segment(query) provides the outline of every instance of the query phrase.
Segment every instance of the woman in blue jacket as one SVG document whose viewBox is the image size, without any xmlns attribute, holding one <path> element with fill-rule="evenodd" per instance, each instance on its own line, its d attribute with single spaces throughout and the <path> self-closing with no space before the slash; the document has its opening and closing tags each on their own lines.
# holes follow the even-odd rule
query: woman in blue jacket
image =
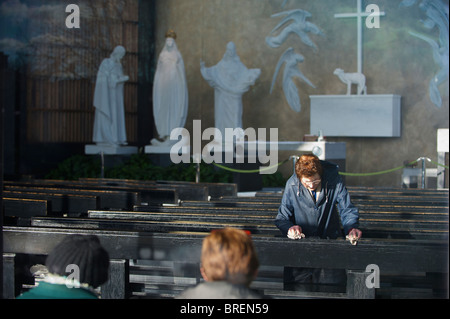
<svg viewBox="0 0 450 319">
<path fill-rule="evenodd" d="M 333 239 L 343 237 L 344 234 L 357 241 L 363 235 L 359 229 L 359 211 L 351 202 L 349 194 L 339 174 L 337 165 L 326 161 L 321 161 L 314 155 L 302 155 L 296 163 L 295 168 L 295 174 L 287 181 L 279 210 L 275 220 L 275 224 L 285 236 L 294 239 L 305 237 L 315 237 Z M 327 272 L 323 269 L 304 269 L 294 271 L 286 266 L 285 273 L 285 282 L 329 282 L 328 278 L 334 283 L 335 281 L 342 282 L 346 276 L 335 276 L 331 270 Z"/>
</svg>

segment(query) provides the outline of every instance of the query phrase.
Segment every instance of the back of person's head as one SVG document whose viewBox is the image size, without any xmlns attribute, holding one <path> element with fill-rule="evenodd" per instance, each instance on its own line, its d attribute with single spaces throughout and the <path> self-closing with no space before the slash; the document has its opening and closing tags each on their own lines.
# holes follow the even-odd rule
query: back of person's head
<svg viewBox="0 0 450 319">
<path fill-rule="evenodd" d="M 49 273 L 61 276 L 68 276 L 71 272 L 71 268 L 68 268 L 69 265 L 74 265 L 78 267 L 79 271 L 79 278 L 75 278 L 82 284 L 87 284 L 92 287 L 96 288 L 108 280 L 109 266 L 109 256 L 107 252 L 101 245 L 97 236 L 93 235 L 69 235 L 62 240 L 49 254 L 46 260 L 46 265 L 48 269 Z"/>
<path fill-rule="evenodd" d="M 311 177 L 317 174 L 322 177 L 323 171 L 323 169 L 319 159 L 317 156 L 310 154 L 306 154 L 308 155 L 302 155 L 297 161 L 295 165 L 295 172 L 298 178 L 307 177 Z"/>
<path fill-rule="evenodd" d="M 235 284 L 240 284 L 249 286 L 256 275 L 259 266 L 259 262 L 250 236 L 245 231 L 231 228 L 226 228 L 213 231 L 203 240 L 201 261 L 202 265 L 202 274 L 207 281 L 226 281 Z"/>
</svg>

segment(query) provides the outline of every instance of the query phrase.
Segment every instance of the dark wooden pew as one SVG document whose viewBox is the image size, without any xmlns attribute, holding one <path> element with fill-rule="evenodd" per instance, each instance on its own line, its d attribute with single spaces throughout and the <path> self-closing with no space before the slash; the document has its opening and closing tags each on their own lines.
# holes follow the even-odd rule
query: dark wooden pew
<svg viewBox="0 0 450 319">
<path fill-rule="evenodd" d="M 386 209 L 381 209 L 378 205 L 372 206 L 366 205 L 364 209 L 360 209 L 360 221 L 361 229 L 366 232 L 364 236 L 376 238 L 399 238 L 403 236 L 406 238 L 423 238 L 428 236 L 431 239 L 443 239 L 448 238 L 448 214 L 443 207 L 420 207 L 421 211 L 417 213 L 417 208 L 414 207 L 404 211 L 393 207 Z M 190 206 L 184 206 L 188 203 L 181 203 L 181 206 L 164 206 L 160 207 L 148 206 L 138 206 L 133 209 L 138 212 L 156 212 L 170 214 L 193 214 L 200 215 L 204 214 L 206 218 L 222 215 L 231 220 L 240 216 L 257 219 L 262 218 L 274 220 L 277 214 L 278 206 L 269 206 L 262 202 L 255 202 L 251 205 L 235 206 L 237 205 L 216 205 L 212 206 L 205 203 L 195 202 L 189 202 Z M 96 215 L 91 212 L 92 216 Z M 132 218 L 133 214 L 128 217 Z"/>
<path fill-rule="evenodd" d="M 207 188 L 206 196 L 202 195 L 198 200 L 218 199 L 224 196 L 237 196 L 237 184 L 233 183 L 219 183 L 199 182 L 199 183 L 183 181 L 165 181 L 163 180 L 149 181 L 122 179 L 94 179 L 91 178 L 87 179 L 80 179 L 79 182 L 85 182 L 112 185 L 122 185 L 138 187 L 142 186 L 149 187 L 165 188 L 174 189 L 178 191 L 181 191 L 180 200 L 190 199 L 193 200 L 197 195 L 188 193 L 190 188 Z"/>
<path fill-rule="evenodd" d="M 398 238 L 403 235 L 407 238 L 422 238 L 426 236 L 437 238 L 445 238 L 448 234 L 448 216 L 445 212 L 435 213 L 429 211 L 421 214 L 417 213 L 408 213 L 392 211 L 387 212 L 367 211 L 361 210 L 361 226 L 367 236 L 378 238 Z M 174 214 L 183 214 L 185 220 L 193 218 L 186 215 L 194 213 L 198 215 L 204 214 L 207 219 L 234 221 L 246 221 L 249 223 L 272 223 L 269 221 L 276 216 L 276 209 L 267 208 L 265 204 L 258 207 L 232 207 L 205 207 L 202 205 L 198 207 L 196 206 L 141 206 L 135 207 L 135 211 L 143 211 L 165 213 L 170 215 L 165 219 L 171 219 Z M 131 212 L 125 212 L 127 218 L 134 219 L 138 218 L 138 214 L 132 215 Z M 101 212 L 106 219 L 109 212 Z M 111 216 L 118 216 L 117 212 L 110 212 Z M 257 216 L 259 220 L 251 220 L 256 218 Z M 195 220 L 200 220 L 198 216 Z M 150 215 L 142 215 L 149 217 Z"/>
<path fill-rule="evenodd" d="M 250 229 L 256 225 L 260 225 L 273 226 L 274 215 L 268 214 L 253 214 L 250 212 L 245 213 L 237 211 L 233 213 L 232 211 L 219 212 L 217 211 L 213 214 L 209 214 L 199 210 L 191 212 L 170 210 L 163 212 L 138 212 L 116 211 L 94 211 L 92 210 L 87 213 L 90 218 L 111 219 L 120 219 L 140 221 L 166 222 L 173 221 L 180 222 L 184 221 L 193 222 L 208 222 L 208 221 L 226 224 L 231 222 L 244 224 Z M 383 217 L 378 219 L 373 216 L 366 218 L 363 213 L 360 222 L 363 233 L 365 238 L 396 238 L 419 239 L 442 240 L 448 239 L 448 221 L 442 220 L 435 223 L 431 220 L 426 221 L 411 219 L 407 220 Z M 271 229 L 270 235 L 280 235 L 279 231 L 275 228 Z"/>
<path fill-rule="evenodd" d="M 224 213 L 215 212 L 214 214 L 209 214 L 199 210 L 195 210 L 191 212 L 170 210 L 168 212 L 160 211 L 137 212 L 135 211 L 114 211 L 88 210 L 88 218 L 114 219 L 137 220 L 169 221 L 176 220 L 203 221 L 226 222 L 242 222 L 268 224 L 273 225 L 274 221 L 273 214 L 260 214 L 256 215 L 251 212 L 247 213 L 241 212 L 237 212 L 233 213 L 228 211 Z"/>
<path fill-rule="evenodd" d="M 262 223 L 258 220 L 252 220 L 259 223 L 244 222 L 240 222 L 228 219 L 194 219 L 189 216 L 178 216 L 171 218 L 166 215 L 166 220 L 157 219 L 155 220 L 135 220 L 123 219 L 77 218 L 53 217 L 32 217 L 30 226 L 61 228 L 93 229 L 112 230 L 139 231 L 156 232 L 202 232 L 207 233 L 215 229 L 219 229 L 225 227 L 230 227 L 247 230 L 256 235 L 273 236 L 280 234 L 278 230 L 272 223 Z"/>
<path fill-rule="evenodd" d="M 142 192 L 142 202 L 154 203 L 171 202 L 188 199 L 195 200 L 207 200 L 211 198 L 219 198 L 222 196 L 237 196 L 237 185 L 232 183 L 200 183 L 172 181 L 147 181 L 123 179 L 108 179 L 87 178 L 74 181 L 58 180 L 38 180 L 16 181 L 6 181 L 5 185 L 30 186 L 53 187 L 93 188 L 137 191 Z M 164 191 L 169 191 L 176 192 L 178 198 L 172 198 L 169 194 L 164 194 Z"/>
<path fill-rule="evenodd" d="M 93 228 L 89 231 L 103 232 L 105 228 L 120 235 L 136 230 L 140 233 L 147 233 L 151 231 L 155 236 L 177 234 L 184 238 L 194 236 L 202 236 L 212 229 L 232 225 L 245 228 L 256 225 L 253 229 L 255 239 L 269 238 L 287 240 L 277 236 L 278 231 L 271 222 L 271 217 L 275 218 L 278 206 L 268 207 L 267 203 L 271 201 L 264 197 L 261 201 L 245 199 L 247 203 L 252 203 L 239 208 L 230 201 L 217 200 L 213 202 L 224 204 L 211 207 L 203 202 L 190 202 L 189 207 L 187 202 L 181 202 L 179 206 L 139 206 L 135 207 L 135 211 L 89 211 L 89 218 L 87 222 L 71 219 L 34 218 L 35 229 L 49 229 L 56 230 L 55 225 L 69 232 L 77 232 L 88 227 Z M 364 237 L 358 245 L 373 242 L 390 245 L 396 243 L 402 242 L 411 254 L 417 254 L 415 258 L 423 258 L 418 252 L 407 247 L 417 245 L 427 248 L 434 245 L 443 245 L 448 247 L 448 206 L 420 206 L 408 205 L 406 210 L 404 206 L 388 205 L 381 207 L 377 204 L 365 206 L 361 211 L 361 223 Z M 432 262 L 446 258 L 446 254 L 435 255 Z M 405 272 L 413 270 L 404 269 L 402 265 L 397 271 Z M 285 265 L 268 263 L 272 267 L 281 267 Z M 305 242 L 314 242 L 319 239 L 310 238 Z M 164 252 L 159 251 L 154 253 L 165 255 Z M 239 198 L 238 203 L 242 203 L 244 199 Z M 435 272 L 430 268 L 426 272 Z M 436 271 L 440 273 L 447 273 L 444 271 Z M 293 250 L 287 254 L 294 254 Z M 396 271 L 392 268 L 388 271 Z M 277 292 L 271 292 L 279 296 Z"/>
<path fill-rule="evenodd" d="M 97 179 L 87 178 L 85 179 L 81 179 L 73 183 L 84 185 L 88 187 L 118 189 L 136 191 L 145 193 L 154 191 L 153 197 L 162 197 L 155 192 L 160 193 L 165 190 L 175 191 L 179 200 L 190 199 L 202 201 L 208 200 L 209 196 L 209 191 L 207 186 L 193 183 L 189 184 L 165 183 L 159 183 L 155 181 L 145 181 L 122 179 Z M 143 197 L 143 202 L 150 203 L 156 203 L 150 196 L 149 198 Z M 167 200 L 164 202 L 172 202 Z"/>
<path fill-rule="evenodd" d="M 3 191 L 6 195 L 9 191 L 17 194 L 21 192 L 25 196 L 34 196 L 34 194 L 39 194 L 39 196 L 44 197 L 52 198 L 52 196 L 58 196 L 62 198 L 67 198 L 71 199 L 80 196 L 86 196 L 97 197 L 98 204 L 100 208 L 105 209 L 111 208 L 112 209 L 130 209 L 135 205 L 141 204 L 141 198 L 139 193 L 135 192 L 115 190 L 104 190 L 73 188 L 58 188 L 35 186 L 17 186 L 5 185 Z"/>
<path fill-rule="evenodd" d="M 233 183 L 214 183 L 200 182 L 200 183 L 181 181 L 167 181 L 161 180 L 149 181 L 141 180 L 98 178 L 82 178 L 76 181 L 50 180 L 41 180 L 19 181 L 13 183 L 17 184 L 18 183 L 27 185 L 32 184 L 40 184 L 66 186 L 74 185 L 113 186 L 130 187 L 138 190 L 142 187 L 147 188 L 168 189 L 172 189 L 176 190 L 180 193 L 179 198 L 181 200 L 188 199 L 207 200 L 208 198 L 216 199 L 225 196 L 237 196 L 237 184 Z M 208 189 L 205 194 L 204 188 Z"/>
<path fill-rule="evenodd" d="M 389 206 L 396 207 L 394 206 L 409 207 L 433 207 L 440 206 L 438 207 L 448 208 L 448 199 L 443 198 L 437 199 L 427 199 L 426 197 L 422 198 L 413 199 L 406 197 L 402 198 L 398 197 L 394 198 L 388 197 L 372 197 L 366 195 L 362 196 L 351 196 L 352 203 L 359 207 L 360 206 Z M 254 197 L 226 197 L 214 202 L 221 205 L 225 205 L 229 202 L 229 205 L 244 205 L 242 204 L 250 205 L 256 203 L 264 203 L 265 205 L 276 206 L 281 203 L 281 197 L 277 198 L 274 197 L 266 198 L 256 196 Z"/>
<path fill-rule="evenodd" d="M 259 225 L 274 226 L 274 217 L 276 213 L 255 213 L 251 211 L 216 210 L 212 213 L 201 209 L 191 209 L 190 211 L 179 209 L 174 209 L 174 207 L 166 207 L 160 211 L 157 210 L 144 212 L 114 211 L 98 211 L 92 210 L 87 213 L 90 218 L 111 219 L 120 219 L 142 221 L 166 222 L 170 221 L 206 222 L 239 223 L 247 224 L 249 228 Z M 378 215 L 366 217 L 362 212 L 360 220 L 361 229 L 365 238 L 397 238 L 441 240 L 448 239 L 448 220 L 442 219 L 436 221 L 432 220 L 414 219 L 400 219 L 395 217 L 377 216 Z M 270 233 L 272 235 L 280 235 L 279 231 L 273 228 Z"/>
<path fill-rule="evenodd" d="M 94 222 L 84 220 L 64 219 L 34 218 L 35 226 L 102 229 L 111 229 L 134 230 L 158 232 L 177 232 L 188 231 L 192 234 L 197 233 L 207 232 L 213 229 L 229 226 L 250 230 L 257 237 L 279 237 L 279 232 L 273 225 L 273 220 L 276 210 L 269 211 L 267 215 L 256 213 L 250 209 L 239 210 L 226 208 L 222 208 L 211 211 L 202 212 L 203 207 L 191 207 L 191 212 L 175 207 L 159 207 L 165 212 L 105 211 L 89 211 L 89 218 L 98 220 Z M 435 229 L 431 222 L 421 225 L 408 223 L 401 220 L 397 221 L 398 225 L 384 216 L 382 220 L 378 221 L 365 220 L 362 215 L 361 222 L 365 240 L 387 240 L 391 242 L 400 239 L 415 239 L 419 243 L 448 243 L 448 227 L 440 230 Z M 277 298 L 283 297 L 320 298 L 342 298 L 345 294 L 339 293 L 290 293 L 279 289 L 265 289 L 266 293 Z M 179 284 L 172 285 L 170 293 L 169 285 L 165 285 L 165 295 L 175 294 L 181 290 Z M 417 285 L 424 286 L 422 278 L 417 276 L 410 280 L 409 285 Z M 268 283 L 266 279 L 256 287 L 264 287 L 277 284 L 277 281 Z M 405 273 L 394 277 L 394 282 L 398 281 L 398 277 L 404 277 Z M 278 286 L 282 285 L 280 277 L 278 279 Z M 392 292 L 386 292 L 388 296 Z M 277 268 L 278 272 L 283 271 Z M 104 219 L 115 220 L 108 221 Z M 426 226 L 430 226 L 427 230 Z"/>
<path fill-rule="evenodd" d="M 416 196 L 424 196 L 422 195 L 431 196 L 441 196 L 445 197 L 449 190 L 443 189 L 434 189 L 428 188 L 422 189 L 406 188 L 384 187 L 371 187 L 345 186 L 351 194 L 371 194 L 376 195 L 383 194 L 381 195 L 391 194 L 395 195 Z"/>
<path fill-rule="evenodd" d="M 275 218 L 277 210 L 273 208 L 269 208 L 261 206 L 254 205 L 253 207 L 225 207 L 195 206 L 180 206 L 174 205 L 152 206 L 145 206 L 137 205 L 133 207 L 133 211 L 140 212 L 181 212 L 189 213 L 191 212 L 195 213 L 196 212 L 208 215 L 213 215 L 217 213 L 232 214 L 234 215 L 244 213 L 252 214 L 257 215 L 267 215 L 271 214 Z"/>
<path fill-rule="evenodd" d="M 2 201 L 3 207 L 3 212 L 4 216 L 15 217 L 24 217 L 26 218 L 34 216 L 47 216 L 51 211 L 51 201 L 44 199 L 31 199 L 15 198 L 3 197 Z"/>
<path fill-rule="evenodd" d="M 423 205 L 419 206 L 406 204 L 400 205 L 385 205 L 365 203 L 359 203 L 356 205 L 362 213 L 370 213 L 382 215 L 383 214 L 397 214 L 398 217 L 403 218 L 410 216 L 423 216 L 425 219 L 427 216 L 434 217 L 438 217 L 440 216 L 445 219 L 448 215 L 448 207 L 444 206 Z M 212 207 L 221 208 L 234 208 L 239 210 L 242 208 L 248 208 L 256 210 L 260 209 L 277 211 L 281 202 L 273 202 L 269 203 L 264 201 L 248 200 L 242 198 L 236 202 L 219 200 L 211 201 L 181 201 L 178 205 L 187 208 L 197 207 L 202 208 Z M 143 211 L 148 210 L 148 208 L 135 207 L 134 210 L 138 211 L 142 210 Z"/>
<path fill-rule="evenodd" d="M 404 198 L 414 199 L 421 198 L 424 200 L 445 200 L 448 204 L 448 190 L 422 189 L 413 189 L 391 188 L 380 188 L 358 187 L 346 187 L 351 197 L 358 197 L 363 198 L 363 197 L 376 199 L 380 197 L 399 198 L 406 199 Z M 242 197 L 245 198 L 259 200 L 280 201 L 283 194 L 283 192 L 271 192 L 257 191 L 254 197 Z M 233 199 L 237 196 L 224 196 L 220 199 Z"/>
<path fill-rule="evenodd" d="M 355 247 L 342 240 L 323 240 L 311 238 L 299 241 L 293 241 L 285 238 L 261 236 L 254 236 L 253 239 L 261 265 L 301 267 L 334 268 L 361 270 L 366 269 L 367 265 L 374 264 L 378 265 L 381 272 L 398 271 L 407 272 L 425 272 L 448 273 L 448 243 L 412 240 L 388 240 L 390 241 L 364 239 Z M 133 259 L 167 260 L 185 263 L 198 263 L 200 259 L 201 243 L 205 234 L 177 233 L 178 234 L 97 230 L 64 228 L 16 227 L 5 226 L 4 231 L 4 254 L 36 254 L 45 255 L 49 253 L 54 246 L 69 234 L 96 234 L 109 253 L 114 265 L 111 275 L 115 280 L 109 282 L 102 287 L 102 293 L 105 297 L 116 298 L 126 298 L 128 272 L 127 270 L 128 260 Z M 349 277 L 358 282 L 364 286 L 364 279 Z M 351 282 L 348 287 L 355 288 Z M 10 275 L 9 280 L 15 277 Z M 363 291 L 368 289 L 361 287 Z"/>
<path fill-rule="evenodd" d="M 80 181 L 87 181 L 92 183 L 96 183 L 112 185 L 124 185 L 138 187 L 143 186 L 147 186 L 162 188 L 174 188 L 184 194 L 179 196 L 181 200 L 189 199 L 194 200 L 196 196 L 192 194 L 189 194 L 189 189 L 194 188 L 207 188 L 206 196 L 203 195 L 202 198 L 198 198 L 197 200 L 208 200 L 208 197 L 212 199 L 217 199 L 223 196 L 237 196 L 237 184 L 233 183 L 217 183 L 199 182 L 199 183 L 183 181 L 166 181 L 162 180 L 150 181 L 119 179 L 80 179 Z"/>
<path fill-rule="evenodd" d="M 52 199 L 54 204 L 50 206 L 56 214 L 67 213 L 71 215 L 85 213 L 90 209 L 129 209 L 133 206 L 143 203 L 152 205 L 165 203 L 176 204 L 179 200 L 178 195 L 189 198 L 205 201 L 210 198 L 209 191 L 213 192 L 216 196 L 236 194 L 236 184 L 221 184 L 205 183 L 199 184 L 184 182 L 169 183 L 160 181 L 147 182 L 143 181 L 96 179 L 87 179 L 78 181 L 42 180 L 18 181 L 5 181 L 4 192 L 13 195 L 17 198 L 27 198 Z M 89 199 L 87 197 L 83 200 L 82 196 L 94 196 L 98 197 L 96 206 L 93 202 L 93 198 Z M 29 217 L 32 209 L 25 213 Z"/>
<path fill-rule="evenodd" d="M 237 183 L 215 183 L 201 182 L 197 184 L 192 182 L 176 181 L 160 181 L 156 181 L 157 185 L 168 185 L 172 186 L 183 185 L 188 187 L 192 187 L 194 185 L 200 185 L 208 187 L 208 193 L 211 199 L 216 199 L 220 198 L 224 196 L 237 196 Z"/>
<path fill-rule="evenodd" d="M 84 214 L 91 209 L 97 209 L 101 208 L 99 197 L 91 194 L 81 194 L 63 193 L 55 191 L 43 192 L 28 190 L 3 190 L 3 196 L 16 199 L 17 200 L 44 200 L 52 203 L 46 207 L 51 215 L 61 215 L 66 214 L 75 216 Z M 37 215 L 32 215 L 34 214 L 33 210 L 28 210 L 30 211 L 23 212 L 20 216 L 16 215 L 15 216 L 21 217 L 42 216 L 42 213 L 36 212 Z"/>
<path fill-rule="evenodd" d="M 246 200 L 242 198 L 234 202 L 230 200 L 228 201 L 220 200 L 202 201 L 198 201 L 188 200 L 180 201 L 179 206 L 189 207 L 193 206 L 198 207 L 232 207 L 239 208 L 244 207 L 251 208 L 255 208 L 257 209 L 263 205 L 258 205 L 263 203 L 265 209 L 276 209 L 280 206 L 281 198 L 280 201 L 272 202 L 257 201 L 251 200 Z"/>
<path fill-rule="evenodd" d="M 420 196 L 416 193 L 409 192 L 403 197 L 399 197 L 402 191 L 396 192 L 393 191 L 383 196 L 376 194 L 372 196 L 366 192 L 363 198 L 352 197 L 352 201 L 360 210 L 363 215 L 367 213 L 376 214 L 379 212 L 379 216 L 384 213 L 387 216 L 410 219 L 409 217 L 419 218 L 420 214 L 424 219 L 428 218 L 434 220 L 448 216 L 448 191 L 439 191 L 439 199 L 433 198 L 429 199 L 431 192 L 427 192 Z M 222 207 L 235 207 L 239 209 L 242 207 L 252 207 L 256 209 L 259 207 L 278 209 L 281 202 L 281 195 L 271 195 L 273 196 L 237 197 L 227 197 L 219 200 L 208 202 L 183 201 L 179 204 L 186 207 L 195 206 Z M 410 194 L 414 194 L 415 198 L 411 198 Z"/>
</svg>

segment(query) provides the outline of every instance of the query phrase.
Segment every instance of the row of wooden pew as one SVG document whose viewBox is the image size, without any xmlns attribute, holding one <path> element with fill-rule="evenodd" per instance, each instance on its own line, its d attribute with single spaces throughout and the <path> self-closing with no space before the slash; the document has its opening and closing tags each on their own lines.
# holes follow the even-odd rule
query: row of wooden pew
<svg viewBox="0 0 450 319">
<path fill-rule="evenodd" d="M 185 288 L 200 281 L 199 267 L 201 240 L 210 230 L 229 226 L 250 230 L 261 262 L 260 273 L 252 285 L 266 295 L 276 298 L 366 298 L 425 297 L 438 298 L 448 296 L 445 278 L 448 274 L 448 190 L 376 189 L 349 187 L 353 203 L 360 208 L 360 222 L 364 237 L 356 247 L 342 240 L 327 240 L 315 238 L 293 241 L 282 237 L 273 223 L 281 200 L 281 192 L 258 192 L 252 197 L 238 197 L 235 184 L 221 184 L 88 179 L 77 181 L 52 181 L 36 180 L 24 182 L 4 182 L 3 199 L 6 224 L 3 231 L 5 269 L 18 269 L 15 256 L 19 254 L 46 255 L 56 243 L 69 233 L 96 233 L 110 253 L 112 279 L 102 287 L 102 297 L 107 298 L 125 298 L 140 296 L 156 298 L 172 298 Z M 289 291 L 283 286 L 282 275 L 284 266 L 301 267 L 340 268 L 349 270 L 347 287 L 322 287 L 320 291 Z M 378 289 L 368 289 L 361 278 L 367 277 L 366 266 L 374 264 L 380 268 L 382 286 Z M 8 297 L 12 297 L 19 292 L 10 288 Z M 33 203 L 46 203 L 40 211 Z M 7 286 L 16 286 L 8 280 Z"/>
<path fill-rule="evenodd" d="M 205 201 L 223 196 L 236 196 L 238 187 L 234 184 L 218 183 L 203 183 L 199 184 L 191 183 L 159 181 L 146 182 L 129 180 L 101 179 L 84 179 L 76 181 L 48 180 L 4 181 L 3 198 L 4 212 L 5 216 L 25 217 L 55 215 L 79 216 L 91 209 L 132 209 L 134 205 L 176 204 L 183 199 Z"/>
</svg>

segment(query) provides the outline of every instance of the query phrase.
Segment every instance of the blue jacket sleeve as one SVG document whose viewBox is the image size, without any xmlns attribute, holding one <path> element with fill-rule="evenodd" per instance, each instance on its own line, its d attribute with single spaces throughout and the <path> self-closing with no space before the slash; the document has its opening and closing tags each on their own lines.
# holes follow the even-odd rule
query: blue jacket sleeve
<svg viewBox="0 0 450 319">
<path fill-rule="evenodd" d="M 341 219 L 345 234 L 347 234 L 353 228 L 359 228 L 359 211 L 357 207 L 352 204 L 347 188 L 342 184 L 344 183 L 339 183 L 339 189 L 337 193 L 337 203 L 338 209 Z"/>
<path fill-rule="evenodd" d="M 275 224 L 280 230 L 284 236 L 286 236 L 290 227 L 294 226 L 294 209 L 291 203 L 291 199 L 293 195 L 291 188 L 286 186 L 285 191 L 283 195 L 281 203 L 275 220 Z"/>
</svg>

